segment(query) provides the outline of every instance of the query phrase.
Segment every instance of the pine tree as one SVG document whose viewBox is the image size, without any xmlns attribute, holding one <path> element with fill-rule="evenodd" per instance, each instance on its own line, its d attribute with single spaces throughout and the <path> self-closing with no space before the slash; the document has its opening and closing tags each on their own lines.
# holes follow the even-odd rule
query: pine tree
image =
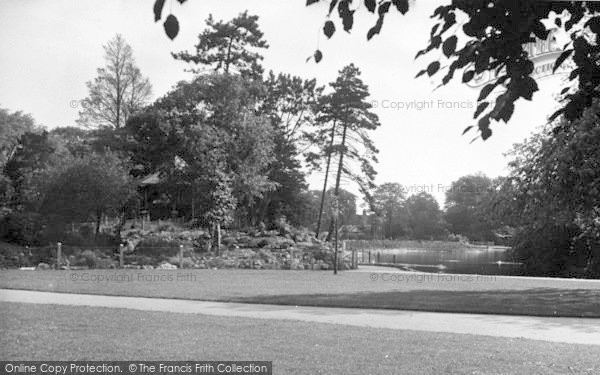
<svg viewBox="0 0 600 375">
<path fill-rule="evenodd" d="M 321 111 L 318 118 L 318 125 L 320 129 L 314 139 L 320 147 L 320 151 L 309 156 L 313 163 L 327 159 L 326 175 L 327 179 L 332 159 L 337 156 L 336 174 L 334 190 L 334 196 L 338 196 L 342 179 L 356 183 L 366 199 L 370 201 L 376 173 L 372 164 L 377 162 L 376 155 L 378 151 L 366 131 L 374 130 L 380 125 L 378 117 L 370 111 L 372 106 L 367 100 L 369 93 L 368 88 L 360 78 L 360 71 L 355 65 L 351 64 L 341 70 L 336 81 L 329 84 L 333 91 L 321 99 Z M 326 183 L 323 190 L 321 208 L 327 187 Z M 330 224 L 330 236 L 334 229 L 332 220 Z M 320 222 L 317 222 L 317 232 L 320 228 Z"/>
</svg>

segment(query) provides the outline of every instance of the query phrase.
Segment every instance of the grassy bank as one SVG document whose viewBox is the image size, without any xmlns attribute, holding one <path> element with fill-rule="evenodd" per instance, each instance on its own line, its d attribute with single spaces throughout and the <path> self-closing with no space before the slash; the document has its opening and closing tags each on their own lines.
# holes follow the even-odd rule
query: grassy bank
<svg viewBox="0 0 600 375">
<path fill-rule="evenodd" d="M 160 360 L 262 360 L 273 361 L 274 374 L 434 374 L 442 373 L 465 374 L 590 374 L 600 372 L 597 359 L 600 354 L 599 346 L 575 345 L 526 340 L 454 334 L 388 330 L 313 323 L 230 318 L 190 314 L 148 312 L 119 309 L 2 303 L 0 307 L 0 360 Z"/>
<path fill-rule="evenodd" d="M 304 305 L 419 310 L 550 316 L 575 316 L 600 317 L 597 303 L 600 298 L 600 281 L 506 277 L 474 277 L 467 275 L 421 274 L 409 273 L 401 274 L 356 272 L 343 272 L 335 277 L 329 272 L 262 270 L 100 270 L 78 271 L 28 271 L 8 270 L 0 272 L 0 288 L 21 289 L 78 293 L 205 300 Z"/>
</svg>

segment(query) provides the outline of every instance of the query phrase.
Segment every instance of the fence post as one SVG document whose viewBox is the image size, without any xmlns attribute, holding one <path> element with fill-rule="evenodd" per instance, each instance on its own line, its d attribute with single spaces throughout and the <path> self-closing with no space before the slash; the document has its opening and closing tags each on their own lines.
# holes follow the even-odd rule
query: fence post
<svg viewBox="0 0 600 375">
<path fill-rule="evenodd" d="M 119 246 L 119 264 L 120 268 L 124 268 L 124 246 L 125 245 L 121 244 Z"/>
<path fill-rule="evenodd" d="M 183 246 L 181 243 L 179 246 L 179 268 L 182 269 L 183 267 Z"/>
<path fill-rule="evenodd" d="M 396 264 L 396 254 L 393 254 L 393 263 Z"/>
<path fill-rule="evenodd" d="M 57 268 L 60 268 L 61 261 L 62 255 L 62 244 L 61 242 L 57 242 Z"/>
<path fill-rule="evenodd" d="M 380 252 L 377 252 L 377 263 L 380 263 Z"/>
<path fill-rule="evenodd" d="M 368 263 L 371 264 L 371 252 L 369 249 Z"/>
</svg>

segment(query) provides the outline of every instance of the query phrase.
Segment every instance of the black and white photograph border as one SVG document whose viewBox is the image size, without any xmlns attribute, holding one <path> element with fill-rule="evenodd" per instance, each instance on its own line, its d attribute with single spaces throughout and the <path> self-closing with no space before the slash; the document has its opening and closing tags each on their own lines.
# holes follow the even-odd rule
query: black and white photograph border
<svg viewBox="0 0 600 375">
<path fill-rule="evenodd" d="M 3 0 L 0 15 L 0 186 L 0 374 L 600 374 L 600 2 L 483 0 L 110 0 Z"/>
</svg>

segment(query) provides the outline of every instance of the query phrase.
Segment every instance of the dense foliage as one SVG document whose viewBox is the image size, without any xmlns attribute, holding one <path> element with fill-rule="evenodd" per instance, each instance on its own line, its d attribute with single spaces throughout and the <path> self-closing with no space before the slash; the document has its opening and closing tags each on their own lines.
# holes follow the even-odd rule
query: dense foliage
<svg viewBox="0 0 600 375">
<path fill-rule="evenodd" d="M 546 128 L 523 143 L 516 145 L 512 151 L 511 174 L 499 187 L 492 205 L 495 218 L 517 229 L 514 242 L 516 255 L 529 266 L 530 271 L 541 274 L 598 276 L 600 272 L 600 209 L 598 203 L 600 199 L 600 130 L 598 113 L 599 105 L 595 102 L 592 107 L 584 111 L 582 117 L 574 121 L 560 120 L 560 131 L 551 131 Z"/>
</svg>

